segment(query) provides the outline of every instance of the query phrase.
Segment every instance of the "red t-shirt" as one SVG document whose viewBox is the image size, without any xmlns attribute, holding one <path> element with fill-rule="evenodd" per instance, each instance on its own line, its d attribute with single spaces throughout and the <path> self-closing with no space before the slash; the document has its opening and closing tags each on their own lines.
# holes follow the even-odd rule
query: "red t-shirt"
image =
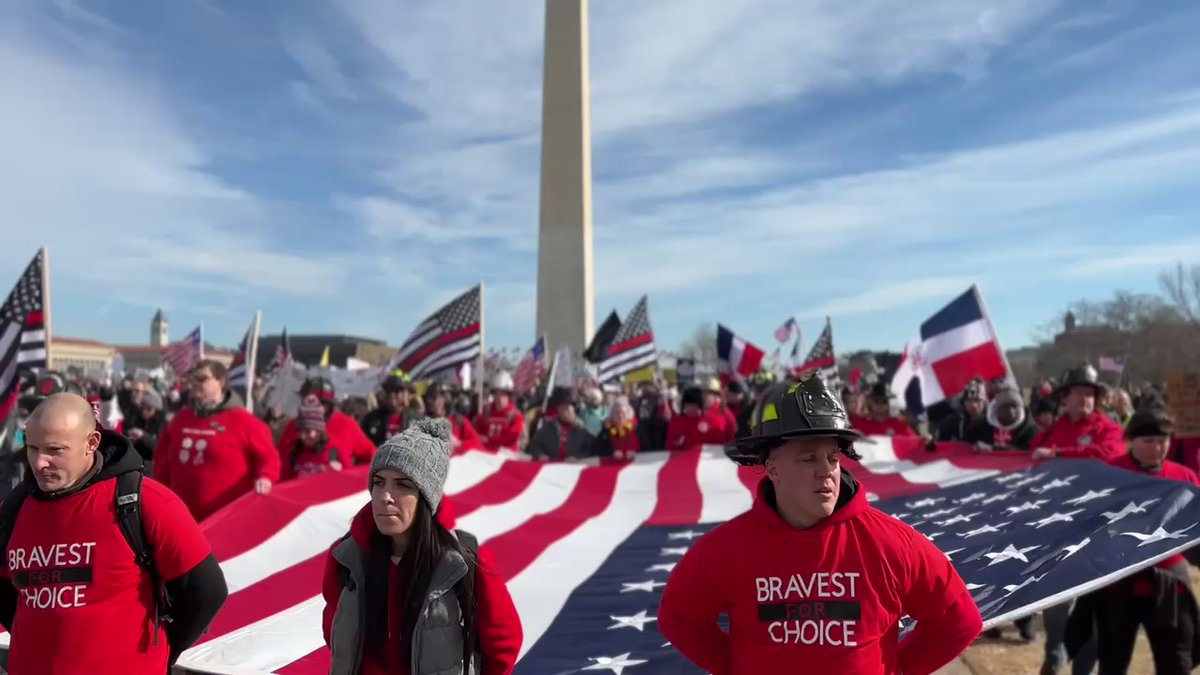
<svg viewBox="0 0 1200 675">
<path fill-rule="evenodd" d="M 24 501 L 14 525 L 7 553 L 7 569 L 0 574 L 17 588 L 18 596 L 7 669 L 14 675 L 78 675 L 82 673 L 124 675 L 161 675 L 166 672 L 170 646 L 161 625 L 155 645 L 153 592 L 149 575 L 136 565 L 133 554 L 117 525 L 114 513 L 115 479 L 108 479 L 59 500 L 41 501 L 31 496 Z M 144 480 L 142 487 L 142 517 L 149 549 L 153 550 L 157 569 L 165 580 L 178 579 L 210 555 L 210 545 L 179 497 L 155 481 Z"/>
<path fill-rule="evenodd" d="M 292 478 L 301 478 L 325 472 L 331 470 L 331 462 L 338 461 L 345 467 L 346 463 L 342 452 L 328 444 L 320 447 L 309 447 L 297 442 L 294 446 L 293 455 L 283 458 L 284 466 L 282 473 L 286 476 Z"/>
<path fill-rule="evenodd" d="M 475 426 L 480 436 L 481 441 L 487 450 L 495 451 L 501 449 L 517 449 L 525 424 L 524 415 L 510 402 L 507 406 L 501 409 L 489 407 L 484 415 L 480 415 L 475 422 Z"/>
</svg>

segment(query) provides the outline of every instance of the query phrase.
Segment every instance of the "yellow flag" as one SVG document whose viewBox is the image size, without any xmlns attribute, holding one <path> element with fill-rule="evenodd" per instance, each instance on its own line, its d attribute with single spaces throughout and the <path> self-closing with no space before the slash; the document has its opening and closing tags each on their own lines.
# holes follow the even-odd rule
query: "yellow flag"
<svg viewBox="0 0 1200 675">
<path fill-rule="evenodd" d="M 325 347 L 320 360 L 319 367 L 329 367 L 330 352 L 330 348 L 327 344 Z"/>
</svg>

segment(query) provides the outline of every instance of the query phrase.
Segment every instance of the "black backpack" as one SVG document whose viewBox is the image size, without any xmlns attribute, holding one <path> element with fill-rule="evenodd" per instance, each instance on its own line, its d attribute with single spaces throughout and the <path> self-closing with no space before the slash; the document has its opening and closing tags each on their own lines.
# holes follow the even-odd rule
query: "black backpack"
<svg viewBox="0 0 1200 675">
<path fill-rule="evenodd" d="M 169 603 L 163 582 L 156 567 L 152 551 L 147 543 L 141 513 L 142 471 L 138 469 L 118 474 L 116 478 L 115 501 L 116 523 L 134 555 L 136 564 L 148 573 L 155 591 L 156 605 L 156 629 L 158 622 L 170 623 Z M 0 506 L 0 553 L 7 562 L 7 549 L 20 508 L 32 490 L 30 480 L 26 479 L 16 486 Z M 156 642 L 158 630 L 154 633 Z"/>
</svg>

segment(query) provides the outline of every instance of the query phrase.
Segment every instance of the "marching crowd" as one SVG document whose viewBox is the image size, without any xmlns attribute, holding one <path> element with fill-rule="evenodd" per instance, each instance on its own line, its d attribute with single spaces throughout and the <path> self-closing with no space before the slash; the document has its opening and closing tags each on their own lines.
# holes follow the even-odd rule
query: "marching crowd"
<svg viewBox="0 0 1200 675">
<path fill-rule="evenodd" d="M 682 654 L 712 673 L 773 673 L 802 654 L 821 672 L 929 674 L 959 654 L 980 633 L 979 613 L 959 576 L 936 548 L 911 528 L 873 509 L 840 458 L 858 458 L 852 442 L 863 435 L 924 436 L 932 453 L 939 442 L 962 441 L 982 452 L 1021 450 L 1040 458 L 1094 458 L 1128 470 L 1196 484 L 1196 447 L 1176 438 L 1160 392 L 1149 390 L 1132 395 L 1103 385 L 1090 365 L 1070 370 L 1059 383 L 1038 383 L 1028 402 L 1020 391 L 995 383 L 971 382 L 957 397 L 951 410 L 932 420 L 906 418 L 884 383 L 832 390 L 816 375 L 783 382 L 762 371 L 741 382 L 711 378 L 679 389 L 654 383 L 519 393 L 508 373 L 495 374 L 485 400 L 443 385 L 411 382 L 402 372 L 387 376 L 374 400 L 339 400 L 330 381 L 316 376 L 304 382 L 296 415 L 247 410 L 220 362 L 204 360 L 175 389 L 128 378 L 116 384 L 81 383 L 51 372 L 30 383 L 10 432 L 0 538 L 7 544 L 0 594 L 0 623 L 12 632 L 9 673 L 160 673 L 200 636 L 225 599 L 225 580 L 197 523 L 248 492 L 269 493 L 277 482 L 367 465 L 369 500 L 329 552 L 323 591 L 327 603 L 323 628 L 336 673 L 509 673 L 523 642 L 519 618 L 485 548 L 455 526 L 453 503 L 442 494 L 451 455 L 473 449 L 513 451 L 535 462 L 629 462 L 641 451 L 721 444 L 735 461 L 765 467 L 752 510 L 706 535 L 684 556 L 664 591 L 660 628 Z M 1146 628 L 1159 674 L 1186 673 L 1200 660 L 1200 620 L 1180 556 L 1044 614 L 1045 673 L 1054 673 L 1071 658 L 1074 672 L 1124 673 L 1139 625 Z M 860 581 L 853 613 L 815 643 L 790 621 L 806 604 L 763 581 L 837 572 Z M 734 553 L 769 545 L 792 553 L 752 564 Z M 915 633 L 896 647 L 896 624 L 905 613 L 920 619 Z M 1020 635 L 1033 640 L 1032 622 L 1019 622 Z M 722 611 L 732 620 L 728 632 L 716 627 Z"/>
</svg>

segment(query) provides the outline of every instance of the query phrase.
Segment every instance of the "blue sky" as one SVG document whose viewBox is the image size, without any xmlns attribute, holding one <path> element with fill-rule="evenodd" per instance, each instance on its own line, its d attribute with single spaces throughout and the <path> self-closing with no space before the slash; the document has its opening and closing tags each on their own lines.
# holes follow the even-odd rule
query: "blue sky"
<svg viewBox="0 0 1200 675">
<path fill-rule="evenodd" d="M 1004 345 L 1018 347 L 1073 299 L 1109 297 L 1115 289 L 1154 292 L 1156 271 L 1177 261 L 1200 263 L 1200 7 L 1189 1 L 958 0 L 829 2 L 789 0 L 591 0 L 591 41 L 596 310 L 625 312 L 645 292 L 660 345 L 673 349 L 703 321 L 720 321 L 764 347 L 787 315 L 796 315 L 810 338 L 831 314 L 838 350 L 901 348 L 920 322 L 973 282 L 981 286 Z M 202 320 L 210 342 L 234 345 L 256 309 L 264 310 L 264 332 L 351 332 L 400 342 L 427 312 L 481 278 L 487 282 L 488 343 L 520 347 L 533 341 L 543 3 L 539 0 L 362 1 L 262 3 L 179 0 L 168 2 L 11 1 L 0 19 L 0 118 L 7 144 L 0 158 L 0 202 L 5 210 L 0 279 L 14 279 L 40 244 L 52 249 L 54 333 L 120 342 L 144 342 L 154 308 L 164 307 L 176 338 Z"/>
</svg>

